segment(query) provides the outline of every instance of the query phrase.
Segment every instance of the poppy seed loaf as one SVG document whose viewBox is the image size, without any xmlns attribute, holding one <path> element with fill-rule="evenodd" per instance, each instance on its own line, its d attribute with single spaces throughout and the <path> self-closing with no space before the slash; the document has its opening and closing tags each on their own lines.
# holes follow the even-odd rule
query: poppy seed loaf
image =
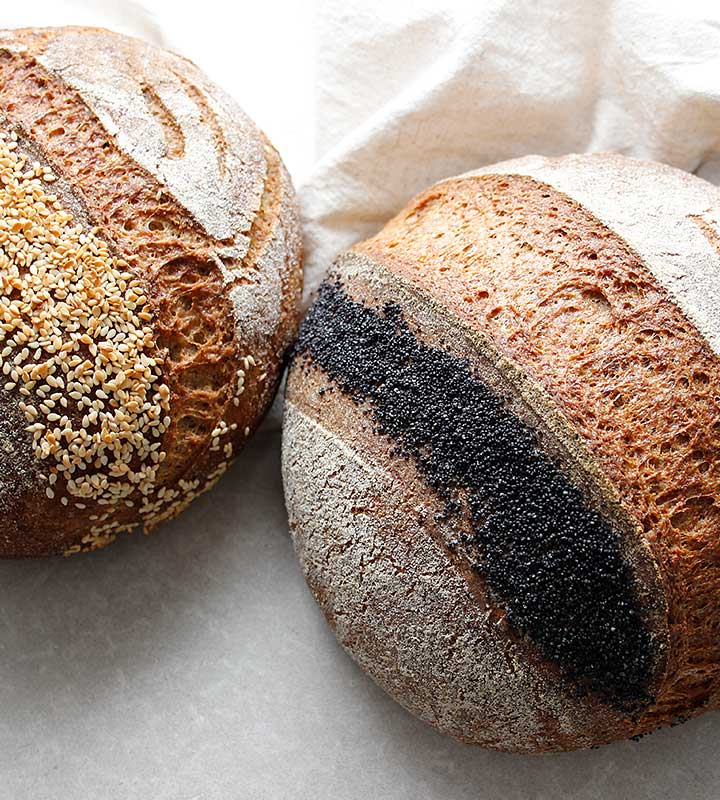
<svg viewBox="0 0 720 800">
<path fill-rule="evenodd" d="M 568 750 L 639 735 L 717 706 L 720 695 L 720 458 L 720 192 L 708 183 L 673 168 L 612 155 L 585 155 L 551 159 L 530 156 L 443 181 L 418 196 L 375 236 L 338 257 L 301 327 L 286 392 L 282 466 L 291 531 L 308 583 L 343 646 L 376 681 L 411 712 L 465 742 L 521 753 Z"/>
<path fill-rule="evenodd" d="M 4 376 L 0 385 L 0 557 L 15 557 L 77 552 L 105 545 L 119 532 L 141 525 L 148 529 L 175 515 L 219 477 L 260 420 L 275 393 L 284 352 L 296 333 L 301 276 L 299 234 L 291 182 L 275 150 L 237 105 L 186 60 L 133 39 L 93 28 L 0 31 L 0 365 Z"/>
</svg>

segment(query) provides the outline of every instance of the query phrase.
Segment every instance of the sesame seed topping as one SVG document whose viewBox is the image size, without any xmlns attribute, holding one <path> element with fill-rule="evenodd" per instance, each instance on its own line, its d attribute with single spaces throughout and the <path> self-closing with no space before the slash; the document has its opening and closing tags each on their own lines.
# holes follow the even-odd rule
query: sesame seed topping
<svg viewBox="0 0 720 800">
<path fill-rule="evenodd" d="M 67 188 L 50 167 L 27 158 L 15 132 L 0 131 L 0 364 L 3 401 L 17 404 L 25 433 L 38 463 L 39 491 L 68 511 L 74 525 L 91 529 L 67 550 L 67 554 L 99 548 L 113 540 L 118 532 L 142 523 L 148 529 L 180 512 L 193 498 L 213 485 L 226 469 L 235 449 L 229 439 L 238 426 L 220 419 L 207 440 L 207 449 L 223 453 L 208 476 L 190 480 L 190 475 L 167 486 L 160 467 L 167 458 L 163 445 L 170 424 L 171 389 L 163 380 L 163 357 L 155 342 L 148 284 L 136 276 L 98 229 L 83 227 L 63 203 Z M 247 383 L 254 390 L 266 377 L 259 359 L 248 353 L 241 361 L 226 396 L 227 406 L 238 408 Z M 64 187 L 56 195 L 48 185 L 57 181 Z"/>
<path fill-rule="evenodd" d="M 153 334 L 147 299 L 141 283 L 98 235 L 98 230 L 83 230 L 44 185 L 57 179 L 50 168 L 30 163 L 17 150 L 17 134 L 0 132 L 0 331 L 0 366 L 5 377 L 4 392 L 19 392 L 18 407 L 28 421 L 36 458 L 45 463 L 50 485 L 44 491 L 51 500 L 59 491 L 63 505 L 67 505 L 65 494 L 85 501 L 74 505 L 83 510 L 88 500 L 109 506 L 133 494 L 151 496 L 161 458 L 150 459 L 152 439 L 161 437 L 169 425 L 169 389 L 163 382 Z M 94 533 L 108 538 L 109 530 Z"/>
</svg>

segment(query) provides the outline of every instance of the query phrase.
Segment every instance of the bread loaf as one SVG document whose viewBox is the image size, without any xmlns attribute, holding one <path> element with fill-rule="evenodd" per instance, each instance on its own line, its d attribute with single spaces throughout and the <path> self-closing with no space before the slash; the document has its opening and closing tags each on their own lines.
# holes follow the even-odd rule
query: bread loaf
<svg viewBox="0 0 720 800">
<path fill-rule="evenodd" d="M 4 375 L 0 388 L 0 557 L 79 552 L 107 544 L 120 531 L 143 525 L 147 530 L 178 513 L 220 476 L 259 421 L 276 391 L 283 354 L 296 332 L 301 277 L 299 236 L 292 185 L 276 151 L 240 108 L 187 60 L 130 38 L 93 28 L 0 31 L 0 366 Z"/>
<path fill-rule="evenodd" d="M 286 392 L 283 469 L 292 536 L 310 587 L 343 646 L 375 680 L 410 711 L 460 740 L 497 749 L 530 753 L 587 747 L 645 733 L 716 707 L 720 696 L 720 274 L 720 191 L 698 178 L 668 167 L 613 155 L 585 155 L 551 159 L 529 156 L 440 182 L 411 201 L 380 233 L 338 257 L 301 328 Z"/>
</svg>

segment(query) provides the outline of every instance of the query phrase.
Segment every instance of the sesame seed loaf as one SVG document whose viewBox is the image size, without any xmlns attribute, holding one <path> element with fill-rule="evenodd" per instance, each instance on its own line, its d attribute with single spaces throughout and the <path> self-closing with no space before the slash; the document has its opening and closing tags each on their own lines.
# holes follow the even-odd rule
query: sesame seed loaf
<svg viewBox="0 0 720 800">
<path fill-rule="evenodd" d="M 4 522 L 0 538 L 0 557 L 78 553 L 108 544 L 119 532 L 141 526 L 148 530 L 176 514 L 217 480 L 262 418 L 276 390 L 285 351 L 296 333 L 301 285 L 300 240 L 292 183 L 276 151 L 239 107 L 187 60 L 134 39 L 98 29 L 63 28 L 0 31 L 0 369 L 0 508 Z"/>
<path fill-rule="evenodd" d="M 415 198 L 375 236 L 338 257 L 300 329 L 286 390 L 283 471 L 292 536 L 309 585 L 343 646 L 374 679 L 414 714 L 463 741 L 508 751 L 535 752 L 576 749 L 640 735 L 716 707 L 720 701 L 720 545 L 716 539 L 720 513 L 720 322 L 720 191 L 682 171 L 613 155 L 584 155 L 552 159 L 531 156 L 442 181 Z"/>
</svg>

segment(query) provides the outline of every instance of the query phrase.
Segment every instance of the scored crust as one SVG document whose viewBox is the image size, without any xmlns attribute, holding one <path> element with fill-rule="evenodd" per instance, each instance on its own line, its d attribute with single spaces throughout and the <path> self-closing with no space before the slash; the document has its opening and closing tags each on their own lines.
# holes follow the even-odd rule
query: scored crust
<svg viewBox="0 0 720 800">
<path fill-rule="evenodd" d="M 563 692 L 537 661 L 528 657 L 527 650 L 509 638 L 503 613 L 480 601 L 430 532 L 443 536 L 442 507 L 422 487 L 399 483 L 410 478 L 403 469 L 386 468 L 355 446 L 347 446 L 343 432 L 335 432 L 318 423 L 303 405 L 288 401 L 285 407 L 283 465 L 294 544 L 309 585 L 342 646 L 378 684 L 416 716 L 463 741 L 509 751 L 530 752 L 546 749 L 571 749 L 587 739 L 587 731 L 594 727 L 596 736 L 610 738 L 620 721 L 610 710 L 578 702 Z"/>
<path fill-rule="evenodd" d="M 717 356 L 657 278 L 653 261 L 642 261 L 635 251 L 572 198 L 529 176 L 497 174 L 491 166 L 485 174 L 452 180 L 423 194 L 360 249 L 385 259 L 394 270 L 425 286 L 471 325 L 487 331 L 561 405 L 621 495 L 625 506 L 639 521 L 664 570 L 670 604 L 671 636 L 667 681 L 654 713 L 664 722 L 715 703 L 720 659 L 720 617 L 706 612 L 713 605 L 719 583 L 716 528 L 720 519 L 719 464 L 713 456 L 720 445 L 720 373 Z M 619 159 L 632 174 L 635 204 L 657 208 L 655 170 L 675 176 L 680 188 L 688 181 L 685 173 Z M 688 228 L 677 226 L 672 215 L 666 218 L 666 252 L 683 253 Z M 619 157 L 596 156 L 579 163 L 569 158 L 564 168 L 602 173 L 607 158 L 616 166 Z M 712 261 L 708 268 L 720 274 L 720 259 L 692 222 L 696 243 Z M 707 209 L 717 201 L 717 190 L 707 184 Z M 562 172 L 564 160 L 559 159 L 554 169 Z M 395 246 L 402 231 L 402 250 Z"/>
<path fill-rule="evenodd" d="M 512 739 L 500 746 L 525 750 L 566 749 L 639 734 L 717 705 L 720 620 L 714 609 L 718 586 L 717 524 L 719 508 L 717 448 L 720 431 L 720 370 L 711 343 L 712 319 L 679 287 L 720 280 L 706 274 L 667 284 L 668 265 L 658 266 L 657 259 L 671 256 L 675 278 L 694 253 L 701 253 L 705 269 L 719 270 L 710 224 L 718 192 L 706 184 L 702 227 L 695 218 L 702 208 L 703 183 L 693 179 L 685 210 L 692 218 L 675 219 L 683 203 L 674 202 L 666 210 L 654 191 L 686 190 L 689 180 L 683 173 L 615 157 L 574 157 L 554 160 L 530 158 L 515 170 L 515 161 L 445 181 L 419 195 L 375 236 L 353 249 L 389 271 L 415 290 L 432 297 L 460 324 L 488 338 L 499 353 L 549 398 L 575 433 L 650 550 L 659 575 L 658 595 L 667 599 L 667 659 L 649 706 L 617 726 L 578 728 L 564 738 L 550 727 L 538 738 Z M 624 218 L 623 231 L 636 233 L 631 247 L 610 222 L 591 214 L 596 173 L 599 192 L 615 183 L 601 173 L 608 162 L 615 176 L 627 161 L 623 202 L 616 214 Z M 298 367 L 292 368 L 288 391 L 292 406 L 303 406 L 306 390 Z M 648 206 L 656 214 L 644 253 L 640 248 Z M 352 426 L 334 431 L 351 448 L 358 434 Z M 462 737 L 498 747 L 480 731 Z M 664 249 L 658 233 L 664 210 L 667 233 Z M 581 186 L 582 203 L 561 190 Z M 605 213 L 613 204 L 607 197 L 593 205 Z M 302 542 L 304 524 L 297 519 L 294 536 Z M 335 394 L 326 392 L 321 403 L 331 408 Z M 345 518 L 346 536 L 352 538 L 352 517 Z M 396 690 L 401 701 L 412 708 L 413 699 Z M 392 683 L 392 675 L 373 675 L 383 684 Z M 391 646 L 395 635 L 390 624 L 385 645 Z M 286 485 L 299 480 L 288 468 Z M 291 517 L 300 500 L 288 501 Z M 344 631 L 352 628 L 352 619 L 343 618 Z M 332 591 L 322 603 L 333 606 Z M 695 326 L 705 319 L 705 335 Z M 644 207 L 633 220 L 632 207 Z M 359 660 L 374 674 L 371 661 Z M 285 434 L 291 449 L 291 428 Z"/>
<path fill-rule="evenodd" d="M 503 609 L 487 592 L 482 575 L 476 574 L 455 543 L 472 534 L 470 520 L 447 514 L 444 501 L 428 490 L 419 471 L 397 452 L 397 443 L 379 435 L 366 410 L 336 388 L 316 363 L 297 360 L 287 384 L 283 450 L 283 466 L 292 534 L 309 583 L 341 642 L 370 674 L 414 713 L 464 741 L 507 750 L 567 749 L 634 733 L 629 718 L 588 693 L 579 695 L 534 646 L 514 634 Z M 353 299 L 375 309 L 396 301 L 413 330 L 428 344 L 470 361 L 473 371 L 538 435 L 545 451 L 551 453 L 598 508 L 624 531 L 625 558 L 632 564 L 654 640 L 656 682 L 663 671 L 665 610 L 656 568 L 640 536 L 617 506 L 617 498 L 552 402 L 494 350 L 492 343 L 461 325 L 428 296 L 400 282 L 378 264 L 351 253 L 339 258 L 335 268 Z"/>
<path fill-rule="evenodd" d="M 136 40 L 96 29 L 45 29 L 0 33 L 0 107 L 3 125 L 55 180 L 41 190 L 72 214 L 72 220 L 106 244 L 107 258 L 119 261 L 141 283 L 141 298 L 152 334 L 148 344 L 168 392 L 159 451 L 165 454 L 143 491 L 123 499 L 78 504 L 71 485 L 56 477 L 54 497 L 47 496 L 48 461 L 33 462 L 31 488 L 4 503 L 9 525 L 0 542 L 0 555 L 11 556 L 89 549 L 108 542 L 118 530 L 142 524 L 148 529 L 179 512 L 190 500 L 219 477 L 261 418 L 277 387 L 283 355 L 296 330 L 301 279 L 299 230 L 290 180 L 275 150 L 231 99 L 207 81 L 192 63 Z M 16 414 L 18 397 L 11 391 L 0 398 L 4 415 Z M 14 447 L 19 471 L 26 445 Z M 94 404 L 100 384 L 90 385 L 89 396 Z"/>
</svg>

